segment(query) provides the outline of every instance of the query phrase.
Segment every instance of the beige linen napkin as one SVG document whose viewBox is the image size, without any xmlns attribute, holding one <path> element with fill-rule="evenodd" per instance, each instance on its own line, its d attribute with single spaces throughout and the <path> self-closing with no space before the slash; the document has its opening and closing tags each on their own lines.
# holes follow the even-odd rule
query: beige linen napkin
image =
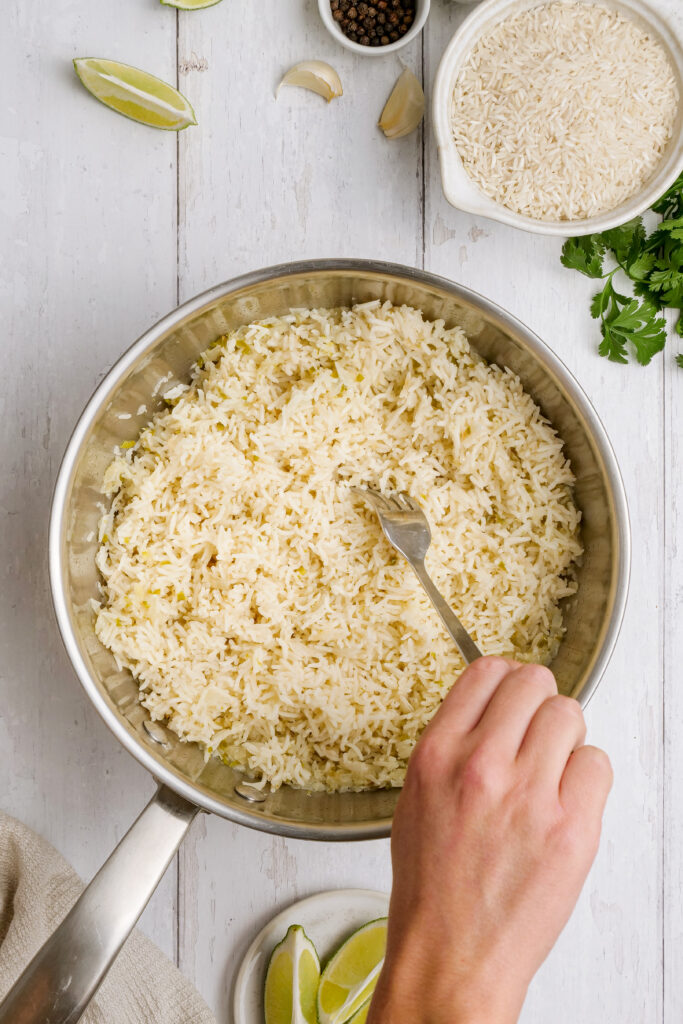
<svg viewBox="0 0 683 1024">
<path fill-rule="evenodd" d="M 5 995 L 33 955 L 54 930 L 83 889 L 83 885 L 73 870 L 53 847 L 18 821 L 0 812 L 0 999 Z M 82 1018 L 82 1024 L 215 1024 L 214 1018 L 197 992 L 168 959 L 142 934 L 135 932 L 128 940 L 114 965 Z"/>
</svg>

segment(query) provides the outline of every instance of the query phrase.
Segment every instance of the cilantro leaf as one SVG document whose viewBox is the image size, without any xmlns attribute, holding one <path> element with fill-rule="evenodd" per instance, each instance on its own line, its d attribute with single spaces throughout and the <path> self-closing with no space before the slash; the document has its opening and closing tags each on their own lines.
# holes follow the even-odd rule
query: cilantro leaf
<svg viewBox="0 0 683 1024">
<path fill-rule="evenodd" d="M 600 235 L 591 235 L 566 239 L 562 249 L 561 261 L 564 266 L 570 269 L 575 269 L 592 278 L 599 278 L 603 276 L 603 258 L 605 247 Z"/>
<path fill-rule="evenodd" d="M 611 275 L 602 292 L 595 296 L 591 304 L 591 312 L 594 317 L 600 317 L 602 338 L 598 353 L 614 362 L 627 363 L 627 345 L 632 344 L 637 360 L 641 365 L 648 365 L 654 354 L 662 349 L 666 341 L 666 326 L 664 318 L 660 315 L 657 306 L 646 297 L 638 298 L 625 296 L 614 290 Z"/>
<path fill-rule="evenodd" d="M 649 280 L 648 280 L 634 282 L 634 293 L 637 295 L 642 296 L 648 299 L 659 309 L 663 308 L 663 303 L 660 296 L 654 291 L 650 289 Z"/>
<path fill-rule="evenodd" d="M 658 233 L 668 233 L 672 239 L 679 241 L 683 240 L 683 215 L 672 219 L 663 220 L 658 227 Z"/>
<path fill-rule="evenodd" d="M 599 320 L 602 338 L 599 348 L 600 354 L 614 361 L 626 363 L 631 348 L 640 364 L 647 365 L 655 354 L 664 347 L 666 339 L 666 323 L 661 310 L 672 308 L 682 310 L 674 329 L 683 338 L 683 173 L 652 207 L 662 220 L 648 236 L 641 217 L 598 234 L 568 239 L 563 246 L 561 260 L 564 265 L 577 270 L 591 278 L 603 278 L 603 289 L 592 297 L 590 305 L 591 317 Z M 621 295 L 613 286 L 614 275 L 622 272 L 632 281 L 632 296 Z M 614 258 L 616 269 L 604 269 L 605 257 Z M 683 355 L 678 357 L 679 365 L 683 365 Z"/>
<path fill-rule="evenodd" d="M 614 294 L 615 299 L 609 313 L 602 321 L 603 345 L 617 347 L 622 355 L 626 342 L 630 342 L 635 351 L 637 361 L 642 365 L 647 365 L 655 354 L 663 349 L 666 342 L 666 323 L 656 307 L 646 299 L 630 298 L 619 310 L 619 305 L 624 297 Z M 624 357 L 617 360 L 625 361 Z"/>
<path fill-rule="evenodd" d="M 639 250 L 628 255 L 624 268 L 629 277 L 634 281 L 638 282 L 642 282 L 647 280 L 649 274 L 654 267 L 656 262 L 656 257 L 654 253 Z"/>
<path fill-rule="evenodd" d="M 683 369 L 683 353 L 676 355 L 676 362 L 679 367 Z"/>
<path fill-rule="evenodd" d="M 652 206 L 652 210 L 656 213 L 660 214 L 664 219 L 675 218 L 683 214 L 683 172 L 670 187 Z"/>
<path fill-rule="evenodd" d="M 610 281 L 601 292 L 596 293 L 591 301 L 590 308 L 591 316 L 595 319 L 601 318 L 607 302 L 608 290 L 611 286 L 611 278 Z"/>
<path fill-rule="evenodd" d="M 641 252 L 646 237 L 642 219 L 638 217 L 626 223 L 601 233 L 598 237 L 606 248 L 612 251 L 618 263 L 623 265 L 629 262 L 629 257 L 633 258 Z"/>
<path fill-rule="evenodd" d="M 603 338 L 599 345 L 598 350 L 600 355 L 607 358 L 611 361 L 624 364 L 628 362 L 626 354 L 626 345 L 625 341 L 620 335 L 611 333 L 605 326 L 604 321 L 601 327 Z"/>
<path fill-rule="evenodd" d="M 650 290 L 656 294 L 662 304 L 670 307 L 679 308 L 683 307 L 683 272 L 673 267 L 666 267 L 653 270 L 649 277 L 648 283 Z"/>
</svg>

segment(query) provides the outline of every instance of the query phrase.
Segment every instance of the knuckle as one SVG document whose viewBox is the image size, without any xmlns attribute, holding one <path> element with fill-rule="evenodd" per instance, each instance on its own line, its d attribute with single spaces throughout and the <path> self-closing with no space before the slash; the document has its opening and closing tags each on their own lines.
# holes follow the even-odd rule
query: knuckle
<svg viewBox="0 0 683 1024">
<path fill-rule="evenodd" d="M 409 760 L 408 775 L 418 781 L 425 781 L 444 774 L 453 759 L 452 742 L 448 742 L 448 737 L 444 738 L 437 729 L 425 731 L 417 744 Z"/>
<path fill-rule="evenodd" d="M 614 779 L 614 774 L 610 759 L 606 752 L 600 748 L 596 747 L 588 747 L 585 751 L 584 756 L 590 757 L 591 770 L 594 775 L 600 778 L 608 789 L 612 786 Z"/>
<path fill-rule="evenodd" d="M 555 678 L 550 669 L 544 666 L 535 664 L 525 666 L 520 672 L 520 678 L 526 685 L 535 687 L 541 689 L 550 696 L 557 696 L 557 686 Z"/>
<path fill-rule="evenodd" d="M 460 773 L 461 788 L 466 793 L 473 795 L 489 795 L 498 791 L 501 777 L 501 768 L 497 754 L 485 744 L 481 744 L 471 752 L 462 765 Z"/>
<path fill-rule="evenodd" d="M 490 671 L 491 669 L 504 670 L 511 668 L 509 660 L 501 656 L 495 655 L 489 655 L 476 660 L 473 667 L 477 667 L 481 671 L 485 670 Z"/>
<path fill-rule="evenodd" d="M 468 676 L 480 677 L 484 679 L 494 674 L 505 673 L 511 671 L 514 666 L 506 659 L 500 656 L 484 656 L 471 663 L 466 670 Z"/>
<path fill-rule="evenodd" d="M 583 712 L 578 702 L 573 698 L 559 694 L 558 693 L 548 700 L 548 705 L 552 708 L 565 716 L 570 720 L 584 723 L 584 717 Z"/>
</svg>

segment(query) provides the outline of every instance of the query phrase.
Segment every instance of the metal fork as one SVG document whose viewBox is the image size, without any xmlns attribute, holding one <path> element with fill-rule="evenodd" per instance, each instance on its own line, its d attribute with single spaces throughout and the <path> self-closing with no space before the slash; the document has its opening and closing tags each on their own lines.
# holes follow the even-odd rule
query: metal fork
<svg viewBox="0 0 683 1024">
<path fill-rule="evenodd" d="M 469 634 L 440 593 L 427 572 L 424 560 L 431 541 L 431 532 L 427 518 L 418 503 L 405 492 L 392 495 L 382 495 L 377 489 L 353 487 L 353 491 L 367 500 L 377 513 L 384 534 L 393 547 L 403 555 L 410 564 L 467 664 L 483 655 Z"/>
</svg>

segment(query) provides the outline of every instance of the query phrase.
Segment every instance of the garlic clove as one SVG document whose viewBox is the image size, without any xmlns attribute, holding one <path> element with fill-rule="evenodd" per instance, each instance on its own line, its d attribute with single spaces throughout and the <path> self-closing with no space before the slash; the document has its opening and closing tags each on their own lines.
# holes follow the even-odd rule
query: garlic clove
<svg viewBox="0 0 683 1024">
<path fill-rule="evenodd" d="M 342 84 L 338 74 L 327 62 L 317 61 L 304 61 L 295 65 L 284 75 L 277 89 L 276 96 L 283 85 L 299 86 L 310 90 L 321 96 L 329 102 L 333 99 L 343 94 Z"/>
<path fill-rule="evenodd" d="M 425 99 L 422 87 L 418 79 L 409 69 L 405 69 L 399 77 L 385 105 L 378 124 L 387 138 L 392 139 L 400 138 L 409 134 L 417 128 L 423 118 L 425 106 Z"/>
</svg>

